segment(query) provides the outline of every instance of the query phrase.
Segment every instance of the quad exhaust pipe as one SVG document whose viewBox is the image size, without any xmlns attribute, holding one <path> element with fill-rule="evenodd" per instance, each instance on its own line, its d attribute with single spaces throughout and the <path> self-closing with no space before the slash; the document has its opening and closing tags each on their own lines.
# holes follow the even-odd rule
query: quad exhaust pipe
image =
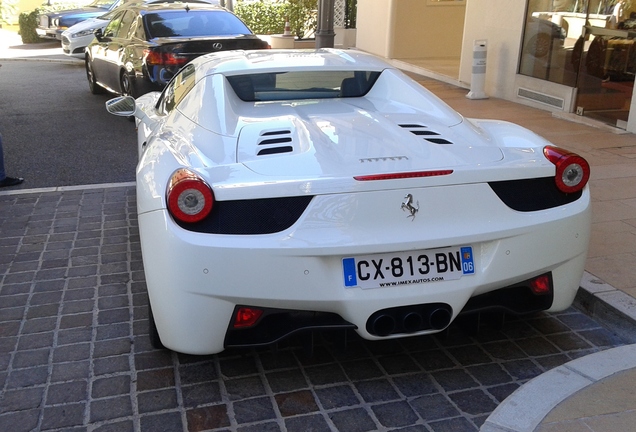
<svg viewBox="0 0 636 432">
<path fill-rule="evenodd" d="M 378 311 L 371 315 L 367 322 L 366 328 L 369 333 L 378 336 L 388 336 L 392 334 L 407 334 L 427 330 L 441 330 L 447 327 L 450 323 L 452 319 L 452 309 L 449 305 L 441 303 L 436 303 L 432 304 L 414 305 L 386 309 Z"/>
</svg>

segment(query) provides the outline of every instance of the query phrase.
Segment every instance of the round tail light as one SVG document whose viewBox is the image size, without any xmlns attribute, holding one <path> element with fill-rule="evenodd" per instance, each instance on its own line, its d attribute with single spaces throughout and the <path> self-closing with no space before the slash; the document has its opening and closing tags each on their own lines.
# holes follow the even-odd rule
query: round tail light
<svg viewBox="0 0 636 432">
<path fill-rule="evenodd" d="M 544 151 L 545 157 L 556 166 L 555 181 L 558 189 L 565 193 L 574 193 L 582 190 L 588 182 L 590 174 L 590 167 L 587 161 L 582 157 L 576 154 L 554 146 L 545 146 Z"/>
<path fill-rule="evenodd" d="M 212 190 L 208 184 L 198 176 L 191 171 L 186 169 L 178 169 L 172 176 L 169 182 L 167 190 L 167 202 L 168 210 L 177 221 L 188 223 L 193 223 L 201 221 L 209 214 L 212 209 L 214 201 L 214 196 Z"/>
</svg>

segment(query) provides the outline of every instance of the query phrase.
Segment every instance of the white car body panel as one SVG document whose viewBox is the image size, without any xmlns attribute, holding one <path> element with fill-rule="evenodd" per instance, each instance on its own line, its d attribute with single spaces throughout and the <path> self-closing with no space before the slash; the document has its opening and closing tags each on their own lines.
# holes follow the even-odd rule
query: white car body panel
<svg viewBox="0 0 636 432">
<path fill-rule="evenodd" d="M 510 219 L 508 209 L 502 209 L 497 216 L 488 211 L 460 217 L 462 206 L 452 203 L 440 211 L 440 203 L 449 199 L 446 187 L 427 193 L 426 200 L 437 204 L 425 215 L 420 215 L 412 222 L 404 216 L 397 205 L 381 213 L 377 207 L 377 198 L 399 202 L 403 197 L 400 191 L 389 191 L 362 201 L 351 195 L 325 197 L 311 204 L 313 210 L 297 224 L 307 227 L 257 239 L 242 236 L 220 236 L 203 243 L 199 235 L 189 235 L 176 226 L 166 211 L 155 211 L 139 216 L 140 233 L 144 242 L 144 262 L 150 262 L 150 271 L 146 270 L 148 286 L 156 287 L 156 291 L 149 290 L 156 317 L 161 316 L 166 319 L 157 323 L 164 345 L 177 351 L 203 354 L 223 350 L 222 343 L 234 304 L 249 304 L 281 308 L 332 311 L 358 326 L 358 332 L 367 339 L 380 339 L 365 332 L 365 321 L 376 310 L 417 302 L 442 302 L 450 304 L 456 316 L 471 296 L 552 270 L 556 284 L 570 288 L 559 291 L 550 310 L 559 310 L 569 307 L 578 288 L 585 262 L 589 233 L 584 229 L 590 222 L 589 207 L 581 210 L 577 216 L 550 223 L 551 215 L 533 216 L 521 226 Z M 477 274 L 454 281 L 365 290 L 344 287 L 341 260 L 345 256 L 410 249 L 427 249 L 449 244 L 471 244 L 475 250 Z M 478 193 L 477 188 L 457 186 L 457 197 L 478 202 L 492 194 Z M 434 235 L 426 241 L 413 241 L 413 233 L 435 225 Z M 351 208 L 357 206 L 357 215 L 338 213 L 338 207 Z M 209 337 L 197 338 L 189 336 L 205 328 Z M 378 230 L 378 236 L 369 239 L 368 229 Z M 324 222 L 335 214 L 343 217 L 339 220 Z M 549 226 L 537 235 L 535 228 L 545 225 Z M 346 228 L 359 225 L 357 232 Z M 209 333 L 219 331 L 217 338 Z M 395 226 L 396 219 L 403 222 Z"/>
<path fill-rule="evenodd" d="M 109 19 L 91 18 L 74 25 L 62 32 L 62 46 L 64 54 L 73 57 L 84 59 L 85 55 L 83 50 L 78 53 L 74 53 L 74 51 L 80 48 L 85 48 L 93 40 L 94 36 L 93 32 L 98 28 L 103 30 L 109 22 Z"/>
<path fill-rule="evenodd" d="M 370 340 L 407 335 L 376 336 L 364 327 L 371 314 L 382 309 L 413 304 L 444 303 L 451 307 L 453 320 L 471 298 L 550 272 L 555 289 L 551 312 L 571 306 L 583 271 L 589 239 L 591 218 L 589 190 L 586 186 L 578 200 L 552 208 L 525 212 L 510 209 L 491 189 L 489 182 L 552 177 L 556 167 L 543 156 L 543 149 L 550 142 L 514 124 L 490 120 L 465 119 L 416 83 L 377 58 L 353 51 L 326 50 L 319 52 L 273 51 L 262 53 L 225 52 L 194 61 L 205 73 L 170 115 L 164 117 L 155 111 L 157 92 L 138 98 L 137 105 L 148 117 L 137 125 L 140 157 L 137 173 L 137 198 L 140 232 L 148 292 L 158 332 L 165 347 L 184 353 L 205 354 L 221 352 L 235 305 L 242 305 L 335 313 L 356 327 L 359 335 Z M 291 227 L 268 235 L 202 234 L 178 227 L 166 207 L 166 187 L 173 172 L 186 166 L 211 185 L 217 202 L 312 195 L 313 199 Z M 450 246 L 472 246 L 476 273 L 453 280 L 368 289 L 344 286 L 342 258 L 348 257 L 443 248 Z M 250 71 L 300 70 L 319 67 L 331 70 L 384 70 L 377 82 L 364 97 L 296 101 L 244 102 L 235 95 L 224 76 Z M 258 157 L 258 139 L 262 132 L 288 130 L 293 151 Z M 359 182 L 354 176 L 420 171 L 452 169 L 452 175 Z M 431 144 L 405 126 L 415 124 L 439 134 L 448 144 Z M 411 195 L 419 210 L 410 217 L 403 207 L 406 192 Z"/>
</svg>

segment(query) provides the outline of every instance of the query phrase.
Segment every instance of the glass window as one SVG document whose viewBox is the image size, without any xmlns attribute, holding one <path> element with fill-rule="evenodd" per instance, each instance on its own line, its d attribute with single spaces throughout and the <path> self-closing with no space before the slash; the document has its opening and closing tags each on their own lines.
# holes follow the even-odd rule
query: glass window
<svg viewBox="0 0 636 432">
<path fill-rule="evenodd" d="M 627 123 L 636 72 L 636 32 L 636 1 L 628 0 L 528 0 L 528 6 L 519 67 L 520 74 L 555 82 L 576 88 L 576 113 L 624 128 Z"/>
<path fill-rule="evenodd" d="M 169 114 L 189 92 L 194 86 L 197 80 L 196 69 L 192 64 L 188 64 L 170 81 L 164 90 L 158 102 L 158 111 L 164 115 Z"/>
<path fill-rule="evenodd" d="M 176 37 L 211 36 L 253 34 L 242 21 L 232 14 L 224 11 L 198 10 L 190 10 L 189 12 L 180 10 L 164 11 L 149 13 L 144 17 L 150 38 L 178 36 Z"/>
<path fill-rule="evenodd" d="M 618 28 L 624 25 L 636 5 L 632 0 L 528 0 L 528 4 L 519 67 L 520 74 L 542 79 L 573 87 L 577 86 L 578 77 L 581 60 L 592 41 L 588 28 Z"/>
<path fill-rule="evenodd" d="M 579 49 L 576 51 L 580 59 L 580 65 L 577 83 L 577 94 L 576 109 L 579 114 L 625 129 L 628 121 L 636 70 L 636 34 L 631 29 L 636 23 L 636 12 L 631 2 L 616 0 L 608 7 L 609 2 L 600 2 L 598 6 L 590 0 L 590 10 Z"/>
<path fill-rule="evenodd" d="M 117 32 L 117 37 L 124 38 L 128 37 L 129 30 L 134 19 L 135 13 L 131 11 L 126 11 L 121 21 L 121 23 Z"/>
<path fill-rule="evenodd" d="M 125 11 L 122 11 L 113 17 L 113 19 L 108 23 L 103 32 L 103 37 L 108 38 L 115 37 L 119 28 L 122 19 Z"/>
<path fill-rule="evenodd" d="M 227 79 L 238 97 L 244 101 L 266 101 L 350 97 L 360 97 L 365 95 L 371 88 L 379 76 L 381 72 L 357 71 L 293 71 L 295 72 L 264 73 L 228 76 Z"/>
<path fill-rule="evenodd" d="M 521 55 L 519 69 L 520 74 L 542 79 L 574 87 L 576 83 L 580 57 L 575 52 L 577 42 L 581 37 L 586 18 L 586 1 L 562 0 L 529 0 L 521 49 Z"/>
<path fill-rule="evenodd" d="M 144 28 L 140 16 L 137 16 L 132 26 L 131 27 L 131 34 L 130 39 L 135 38 L 142 40 L 146 40 Z"/>
</svg>

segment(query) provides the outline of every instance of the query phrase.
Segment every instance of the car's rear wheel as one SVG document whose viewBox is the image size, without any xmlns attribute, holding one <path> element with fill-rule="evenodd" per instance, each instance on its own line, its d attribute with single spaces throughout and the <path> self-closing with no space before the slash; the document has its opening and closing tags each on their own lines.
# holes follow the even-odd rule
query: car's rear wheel
<svg viewBox="0 0 636 432">
<path fill-rule="evenodd" d="M 152 347 L 156 349 L 165 349 L 165 347 L 161 341 L 156 325 L 150 302 L 148 302 L 148 308 L 149 330 L 149 336 L 150 342 Z"/>
<path fill-rule="evenodd" d="M 99 85 L 96 81 L 94 72 L 93 67 L 91 61 L 86 57 L 85 62 L 86 74 L 89 85 L 90 92 L 93 94 L 101 94 L 105 93 L 105 89 Z"/>
<path fill-rule="evenodd" d="M 137 97 L 136 93 L 134 92 L 132 82 L 128 74 L 124 71 L 121 73 L 120 80 L 120 84 L 121 94 L 124 96 L 128 96 Z"/>
</svg>

